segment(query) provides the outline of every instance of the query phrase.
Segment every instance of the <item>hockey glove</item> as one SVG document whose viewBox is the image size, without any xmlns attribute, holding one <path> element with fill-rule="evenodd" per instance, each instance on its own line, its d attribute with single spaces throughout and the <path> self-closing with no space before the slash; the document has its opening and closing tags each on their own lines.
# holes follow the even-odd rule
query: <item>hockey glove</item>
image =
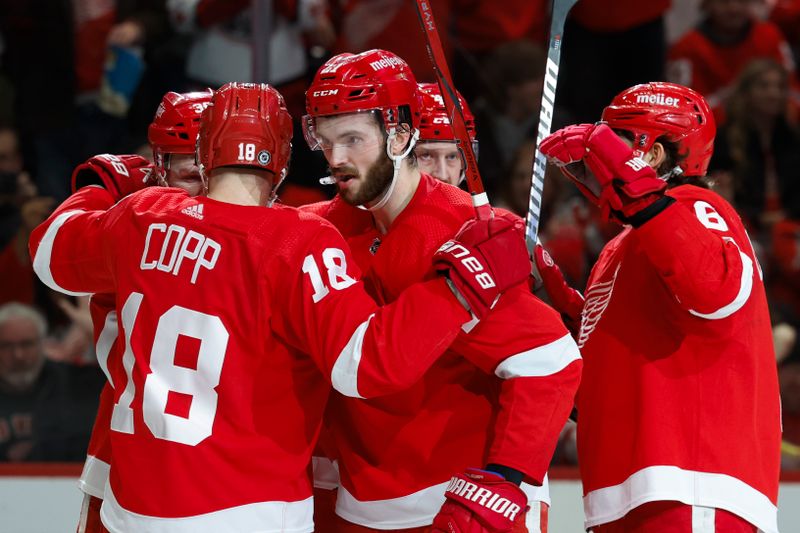
<svg viewBox="0 0 800 533">
<path fill-rule="evenodd" d="M 525 517 L 527 510 L 527 496 L 518 486 L 505 480 L 501 475 L 477 469 L 467 469 L 465 473 L 455 475 L 451 480 L 445 492 L 446 501 L 434 519 L 430 531 L 436 533 L 520 533 L 527 532 L 525 525 Z"/>
<path fill-rule="evenodd" d="M 534 261 L 543 283 L 544 288 L 553 306 L 564 318 L 565 324 L 575 338 L 578 335 L 581 323 L 581 315 L 584 303 L 584 298 L 580 292 L 573 288 L 567 283 L 561 270 L 541 244 L 537 243 L 534 250 Z"/>
<path fill-rule="evenodd" d="M 527 279 L 531 271 L 531 264 L 524 240 L 524 223 L 519 217 L 494 211 L 494 217 L 486 220 L 473 219 L 466 222 L 454 239 L 447 242 L 436 252 L 433 259 L 435 269 L 449 279 L 451 288 L 468 308 L 478 319 L 482 319 L 496 303 L 503 292 Z"/>
<path fill-rule="evenodd" d="M 671 200 L 663 195 L 667 185 L 665 181 L 658 178 L 654 169 L 642 159 L 605 123 L 574 125 L 560 130 L 542 140 L 540 151 L 562 168 L 563 173 L 579 186 L 580 190 L 593 202 L 601 208 L 603 216 L 607 220 L 612 212 L 619 221 L 639 226 L 660 212 L 670 204 Z"/>
<path fill-rule="evenodd" d="M 136 155 L 126 155 L 118 156 L 110 154 L 103 154 L 92 157 L 77 167 L 72 174 L 72 192 L 89 185 L 98 185 L 109 191 L 116 201 L 132 193 L 154 184 L 153 175 L 153 165 L 143 157 Z"/>
</svg>

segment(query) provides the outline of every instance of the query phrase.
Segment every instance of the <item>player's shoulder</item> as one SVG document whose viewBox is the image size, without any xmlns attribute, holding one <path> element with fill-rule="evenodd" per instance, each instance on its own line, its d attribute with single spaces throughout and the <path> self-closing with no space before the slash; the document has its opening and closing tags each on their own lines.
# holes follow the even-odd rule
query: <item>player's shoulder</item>
<svg viewBox="0 0 800 533">
<path fill-rule="evenodd" d="M 313 210 L 282 205 L 276 205 L 267 209 L 275 220 L 275 224 L 279 231 L 284 234 L 284 238 L 289 238 L 296 242 L 311 241 L 322 236 L 334 235 L 338 237 L 339 233 L 334 224 Z"/>
<path fill-rule="evenodd" d="M 682 185 L 666 191 L 668 195 L 674 198 L 680 203 L 684 205 L 702 221 L 706 219 L 715 212 L 724 218 L 728 223 L 728 225 L 732 224 L 737 227 L 742 225 L 741 218 L 739 214 L 731 204 L 721 196 L 712 190 L 691 185 Z"/>
<path fill-rule="evenodd" d="M 716 206 L 729 206 L 728 202 L 713 190 L 693 185 L 686 184 L 678 186 L 668 190 L 666 194 L 681 203 L 690 204 L 697 201 L 704 201 Z"/>
<path fill-rule="evenodd" d="M 179 204 L 189 198 L 188 194 L 183 189 L 172 187 L 164 187 L 152 186 L 133 193 L 121 200 L 119 204 L 125 208 L 138 213 L 165 211 L 171 207 Z"/>
</svg>

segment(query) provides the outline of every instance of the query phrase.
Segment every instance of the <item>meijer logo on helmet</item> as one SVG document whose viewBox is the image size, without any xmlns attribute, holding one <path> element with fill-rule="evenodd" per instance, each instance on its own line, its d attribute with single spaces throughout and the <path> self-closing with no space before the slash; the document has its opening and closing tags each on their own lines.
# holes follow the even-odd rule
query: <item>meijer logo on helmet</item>
<svg viewBox="0 0 800 533">
<path fill-rule="evenodd" d="M 678 98 L 668 97 L 661 93 L 657 93 L 653 94 L 640 94 L 636 96 L 636 103 L 642 103 L 655 104 L 669 106 L 677 108 L 680 102 Z"/>
<path fill-rule="evenodd" d="M 394 57 L 385 57 L 379 60 L 368 63 L 375 71 L 390 67 L 399 66 L 403 64 L 403 62 L 401 59 Z"/>
</svg>

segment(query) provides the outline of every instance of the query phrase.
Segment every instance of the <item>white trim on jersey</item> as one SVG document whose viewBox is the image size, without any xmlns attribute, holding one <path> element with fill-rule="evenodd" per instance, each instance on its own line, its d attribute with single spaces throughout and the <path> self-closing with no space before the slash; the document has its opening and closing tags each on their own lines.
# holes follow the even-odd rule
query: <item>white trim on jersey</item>
<svg viewBox="0 0 800 533">
<path fill-rule="evenodd" d="M 712 508 L 694 505 L 696 506 L 692 506 L 692 533 L 715 533 L 715 527 L 716 509 Z"/>
<path fill-rule="evenodd" d="M 745 253 L 744 254 L 732 238 L 726 237 L 723 239 L 730 242 L 736 246 L 739 251 L 742 263 L 742 275 L 738 294 L 732 302 L 711 313 L 700 313 L 690 309 L 690 313 L 701 318 L 712 320 L 727 318 L 744 306 L 751 294 L 753 282 L 753 261 Z"/>
<path fill-rule="evenodd" d="M 364 398 L 358 394 L 358 371 L 362 355 L 362 348 L 365 335 L 370 322 L 374 316 L 374 312 L 362 323 L 357 327 L 347 344 L 337 358 L 332 368 L 331 375 L 331 381 L 334 388 L 339 392 L 346 396 L 358 398 Z"/>
<path fill-rule="evenodd" d="M 108 358 L 111 350 L 118 336 L 119 331 L 117 318 L 117 314 L 115 310 L 110 310 L 106 316 L 103 328 L 98 337 L 95 347 L 98 364 L 106 376 L 111 387 L 115 386 L 111 375 L 108 369 Z"/>
<path fill-rule="evenodd" d="M 679 501 L 687 505 L 709 507 L 726 510 L 754 525 L 765 533 L 778 533 L 777 522 L 777 508 L 766 496 L 737 478 L 723 474 L 685 470 L 674 466 L 659 465 L 644 468 L 633 474 L 620 484 L 591 491 L 584 496 L 585 529 L 620 519 L 633 509 L 643 504 L 654 501 Z"/>
<path fill-rule="evenodd" d="M 110 466 L 108 463 L 88 454 L 78 483 L 79 489 L 86 494 L 101 499 L 104 497 L 104 492 L 109 476 Z"/>
<path fill-rule="evenodd" d="M 568 334 L 548 344 L 508 357 L 495 368 L 495 375 L 502 379 L 508 379 L 522 377 L 539 377 L 548 376 L 558 373 L 574 361 L 582 359 L 579 350 L 572 336 Z"/>
<path fill-rule="evenodd" d="M 60 228 L 70 217 L 83 212 L 82 210 L 65 211 L 57 217 L 48 228 L 41 240 L 33 261 L 33 269 L 43 283 L 50 288 L 61 293 L 73 296 L 84 296 L 92 294 L 90 293 L 69 291 L 56 283 L 52 275 L 50 267 L 52 252 L 56 236 Z"/>
<path fill-rule="evenodd" d="M 254 503 L 220 510 L 215 512 L 180 518 L 162 518 L 143 515 L 126 510 L 117 502 L 109 484 L 106 491 L 101 511 L 102 524 L 112 533 L 122 533 L 134 531 L 144 531 L 151 533 L 311 533 L 313 529 L 313 497 L 293 502 L 271 501 Z"/>
<path fill-rule="evenodd" d="M 402 529 L 430 525 L 445 500 L 444 494 L 449 481 L 400 497 L 381 500 L 359 501 L 341 485 L 337 491 L 336 514 L 352 523 L 376 529 Z M 523 482 L 520 487 L 527 494 L 529 502 L 541 502 L 550 505 L 549 484 L 546 475 L 542 487 L 537 487 Z M 536 533 L 541 522 L 541 514 L 533 517 L 530 512 L 526 517 L 526 525 L 530 533 Z M 541 511 L 541 505 L 536 507 Z"/>
</svg>

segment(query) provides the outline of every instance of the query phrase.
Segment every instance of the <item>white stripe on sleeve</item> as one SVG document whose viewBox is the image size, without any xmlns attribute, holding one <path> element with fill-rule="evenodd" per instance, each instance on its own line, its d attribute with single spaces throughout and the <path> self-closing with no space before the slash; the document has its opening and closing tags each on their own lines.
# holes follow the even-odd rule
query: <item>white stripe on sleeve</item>
<svg viewBox="0 0 800 533">
<path fill-rule="evenodd" d="M 701 318 L 712 320 L 727 318 L 743 307 L 751 294 L 753 282 L 753 261 L 744 253 L 740 249 L 733 239 L 725 236 L 725 240 L 733 243 L 739 250 L 740 256 L 742 263 L 742 275 L 740 283 L 740 287 L 737 295 L 733 301 L 711 313 L 702 313 L 689 309 L 690 313 Z"/>
<path fill-rule="evenodd" d="M 363 341 L 370 322 L 374 315 L 373 313 L 362 323 L 357 327 L 347 344 L 337 358 L 333 366 L 331 374 L 331 381 L 334 388 L 339 392 L 349 397 L 364 398 L 358 394 L 358 371 L 361 359 Z"/>
<path fill-rule="evenodd" d="M 509 357 L 499 364 L 495 370 L 495 374 L 502 379 L 507 379 L 521 377 L 540 377 L 552 375 L 561 371 L 574 361 L 581 359 L 579 349 L 571 336 L 567 334 L 553 342 Z"/>
<path fill-rule="evenodd" d="M 54 290 L 61 293 L 73 296 L 85 296 L 91 293 L 69 291 L 56 283 L 52 275 L 50 268 L 52 252 L 56 236 L 62 225 L 71 217 L 83 211 L 78 210 L 65 212 L 59 215 L 48 228 L 40 243 L 34 258 L 33 265 L 34 271 L 45 285 Z"/>
</svg>

